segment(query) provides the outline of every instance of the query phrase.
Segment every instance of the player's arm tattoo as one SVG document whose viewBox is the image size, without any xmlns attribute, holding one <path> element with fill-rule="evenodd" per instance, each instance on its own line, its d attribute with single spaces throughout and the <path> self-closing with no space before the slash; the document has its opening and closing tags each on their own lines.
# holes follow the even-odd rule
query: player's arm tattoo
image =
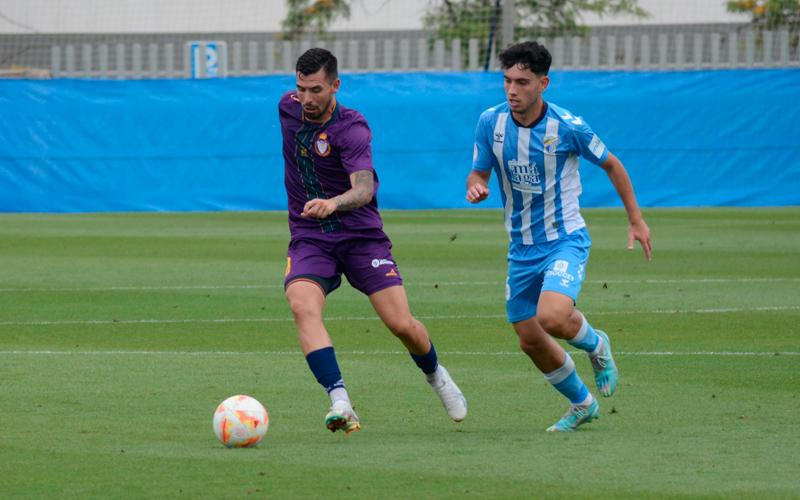
<svg viewBox="0 0 800 500">
<path fill-rule="evenodd" d="M 356 209 L 367 204 L 372 200 L 374 193 L 374 177 L 371 171 L 364 170 L 353 173 L 350 177 L 352 186 L 351 189 L 334 198 L 338 211 L 348 211 Z"/>
</svg>

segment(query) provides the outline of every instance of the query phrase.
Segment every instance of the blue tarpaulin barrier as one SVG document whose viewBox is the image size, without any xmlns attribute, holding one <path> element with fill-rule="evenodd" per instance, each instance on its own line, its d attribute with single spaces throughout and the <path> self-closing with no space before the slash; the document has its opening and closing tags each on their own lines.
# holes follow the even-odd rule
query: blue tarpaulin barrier
<svg viewBox="0 0 800 500">
<path fill-rule="evenodd" d="M 277 103 L 281 94 L 295 85 L 293 75 L 212 80 L 102 81 L 85 80 L 0 81 L 0 212 L 78 212 L 159 210 L 282 210 L 286 208 Z M 642 206 L 775 206 L 800 204 L 800 70 L 732 70 L 685 72 L 554 72 L 545 98 L 583 117 L 628 168 Z M 362 112 L 372 127 L 374 160 L 381 181 L 379 200 L 381 207 L 407 209 L 466 207 L 464 181 L 470 169 L 474 129 L 480 112 L 504 100 L 501 72 L 487 73 L 404 73 L 344 75 L 339 101 Z M 582 161 L 583 207 L 617 206 L 620 202 L 602 169 Z M 500 206 L 496 193 L 484 206 Z"/>
</svg>

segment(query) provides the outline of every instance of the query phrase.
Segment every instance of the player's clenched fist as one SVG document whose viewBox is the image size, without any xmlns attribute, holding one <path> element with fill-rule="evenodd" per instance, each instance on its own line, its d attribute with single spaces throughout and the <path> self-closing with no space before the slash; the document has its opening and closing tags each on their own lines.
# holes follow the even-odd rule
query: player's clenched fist
<svg viewBox="0 0 800 500">
<path fill-rule="evenodd" d="M 489 189 L 487 186 L 480 183 L 476 183 L 469 187 L 466 194 L 466 199 L 471 203 L 478 203 L 486 199 L 489 195 Z"/>
<path fill-rule="evenodd" d="M 336 209 L 336 205 L 334 201 L 329 199 L 314 199 L 307 202 L 304 206 L 303 212 L 300 215 L 304 217 L 320 219 L 324 219 L 333 213 Z"/>
</svg>

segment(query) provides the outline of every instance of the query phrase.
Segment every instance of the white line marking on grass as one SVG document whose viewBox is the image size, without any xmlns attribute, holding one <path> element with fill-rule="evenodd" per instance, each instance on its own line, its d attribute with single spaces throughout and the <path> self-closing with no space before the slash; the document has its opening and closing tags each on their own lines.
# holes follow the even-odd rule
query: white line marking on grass
<svg viewBox="0 0 800 500">
<path fill-rule="evenodd" d="M 623 280 L 617 280 L 613 279 L 605 280 L 588 280 L 589 283 L 636 284 L 646 283 L 649 284 L 669 284 L 692 283 L 760 283 L 787 282 L 800 282 L 800 278 L 687 278 L 685 279 L 645 279 L 637 280 L 633 279 Z"/>
<path fill-rule="evenodd" d="M 92 351 L 23 350 L 0 350 L 0 355 L 6 356 L 23 355 L 46 356 L 77 355 L 91 356 L 118 355 L 124 356 L 155 355 L 196 356 L 234 356 L 255 355 L 302 356 L 301 351 L 157 351 L 118 350 Z M 800 356 L 800 352 L 792 351 L 773 351 L 767 352 L 747 351 L 743 352 L 735 351 L 690 351 L 686 352 L 674 351 L 622 351 L 614 352 L 615 356 L 637 356 L 660 357 L 685 356 L 710 356 L 714 357 L 737 356 L 751 357 L 772 356 Z M 523 356 L 522 352 L 510 351 L 481 352 L 477 351 L 443 351 L 441 355 L 472 356 Z M 407 351 L 379 351 L 342 351 L 336 353 L 343 355 L 408 355 Z M 583 351 L 570 351 L 574 354 L 578 354 Z"/>
<path fill-rule="evenodd" d="M 222 318 L 212 319 L 189 318 L 185 319 L 144 319 L 122 320 L 50 320 L 28 321 L 8 321 L 0 322 L 0 326 L 39 326 L 62 325 L 98 325 L 121 324 L 185 324 L 208 323 L 237 323 L 260 322 L 290 322 L 293 318 Z M 354 317 L 349 319 L 357 320 L 362 319 Z"/>
<path fill-rule="evenodd" d="M 161 324 L 236 323 L 281 322 L 292 322 L 293 318 L 287 317 L 279 318 L 206 318 L 160 319 L 95 320 L 41 320 L 19 321 L 0 321 L 0 326 L 47 326 L 70 325 L 98 325 L 121 324 Z M 583 311 L 588 315 L 592 316 L 603 315 L 664 314 L 715 314 L 743 312 L 791 311 L 800 310 L 800 306 L 764 306 L 762 307 L 736 308 L 714 308 L 706 309 L 631 311 Z M 476 315 L 416 315 L 416 319 L 425 320 L 497 319 L 506 319 L 505 314 L 490 314 L 484 315 L 478 314 Z M 378 316 L 344 316 L 342 317 L 327 317 L 324 321 L 379 321 Z"/>
<path fill-rule="evenodd" d="M 800 310 L 800 306 L 763 306 L 759 307 L 737 308 L 720 308 L 690 309 L 682 310 L 676 309 L 662 310 L 640 311 L 602 311 L 588 312 L 585 314 L 600 315 L 627 314 L 709 314 L 724 313 L 747 312 L 782 311 L 787 311 Z"/>
<path fill-rule="evenodd" d="M 145 319 L 123 320 L 52 320 L 30 321 L 6 321 L 0 322 L 0 326 L 77 325 L 85 324 L 90 325 L 125 324 L 181 324 L 204 323 L 237 323 L 260 322 L 294 322 L 293 318 L 285 317 L 281 318 L 239 318 L 195 319 L 191 318 L 183 319 Z M 440 316 L 414 316 L 419 319 L 434 320 L 439 319 L 443 320 L 450 319 L 482 319 L 505 318 L 505 315 L 444 315 Z M 327 317 L 324 321 L 379 321 L 378 316 L 346 316 L 344 317 Z"/>
<path fill-rule="evenodd" d="M 249 290 L 282 289 L 284 284 L 252 284 L 248 285 L 162 285 L 87 287 L 0 288 L 0 293 L 58 292 L 126 292 L 149 291 L 190 290 Z M 587 280 L 587 284 L 666 284 L 717 283 L 757 283 L 800 282 L 800 278 L 688 278 L 686 279 L 599 279 Z M 405 282 L 405 286 L 418 287 L 449 286 L 502 286 L 504 281 L 468 281 L 414 282 Z"/>
<path fill-rule="evenodd" d="M 757 352 L 755 351 L 746 352 L 726 351 L 694 351 L 690 352 L 670 351 L 653 351 L 651 352 L 615 352 L 614 355 L 633 356 L 778 356 L 782 355 L 789 356 L 800 356 L 800 352 L 790 351 Z M 575 351 L 576 354 L 583 351 Z"/>
<path fill-rule="evenodd" d="M 263 285 L 168 285 L 160 286 L 156 285 L 130 286 L 87 287 L 57 287 L 35 288 L 0 288 L 0 292 L 4 293 L 23 292 L 101 292 L 124 291 L 150 291 L 173 290 L 239 290 L 256 289 L 283 288 L 282 284 L 267 284 Z"/>
</svg>

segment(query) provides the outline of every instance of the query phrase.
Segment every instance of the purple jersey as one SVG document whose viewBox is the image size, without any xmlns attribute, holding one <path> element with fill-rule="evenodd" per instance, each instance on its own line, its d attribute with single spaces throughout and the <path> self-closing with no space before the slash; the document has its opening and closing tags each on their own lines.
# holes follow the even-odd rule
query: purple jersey
<svg viewBox="0 0 800 500">
<path fill-rule="evenodd" d="M 352 211 L 335 212 L 325 219 L 305 218 L 300 215 L 306 202 L 315 198 L 330 199 L 351 189 L 350 174 L 363 170 L 373 171 L 376 195 L 378 188 L 378 180 L 372 164 L 371 143 L 371 132 L 364 117 L 358 111 L 346 108 L 337 103 L 331 118 L 323 124 L 303 120 L 302 107 L 294 92 L 287 92 L 279 102 L 279 114 L 283 139 L 283 154 L 285 162 L 285 182 L 288 198 L 289 228 L 293 239 L 300 237 L 314 237 L 326 239 L 337 239 L 350 234 L 382 233 L 382 222 L 377 206 L 376 196 L 367 204 Z"/>
</svg>

